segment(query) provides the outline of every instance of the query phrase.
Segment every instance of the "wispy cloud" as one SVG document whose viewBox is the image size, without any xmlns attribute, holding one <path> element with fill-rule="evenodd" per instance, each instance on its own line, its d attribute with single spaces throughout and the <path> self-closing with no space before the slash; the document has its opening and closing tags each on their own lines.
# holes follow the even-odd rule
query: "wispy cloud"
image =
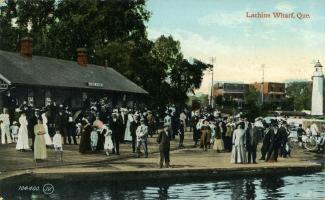
<svg viewBox="0 0 325 200">
<path fill-rule="evenodd" d="M 240 11 L 230 12 L 220 11 L 218 12 L 206 15 L 202 17 L 198 18 L 198 23 L 203 26 L 217 25 L 222 26 L 234 26 L 242 24 L 248 24 L 252 22 L 250 20 L 246 18 L 245 13 L 246 15 L 246 11 Z"/>
<path fill-rule="evenodd" d="M 279 11 L 284 12 L 293 12 L 296 7 L 289 2 L 285 1 L 283 2 L 281 2 L 277 4 L 275 8 Z"/>
<path fill-rule="evenodd" d="M 186 30 L 180 29 L 176 29 L 160 28 L 156 29 L 148 28 L 148 35 L 149 39 L 153 40 L 157 39 L 160 35 L 172 35 L 174 39 L 179 40 L 182 45 L 182 50 L 186 58 L 197 58 L 202 60 L 206 60 L 210 57 L 216 54 L 228 55 L 234 53 L 234 51 L 239 51 L 239 47 L 235 47 L 224 45 L 220 39 L 215 36 L 208 37 L 206 38 L 199 34 Z"/>
</svg>

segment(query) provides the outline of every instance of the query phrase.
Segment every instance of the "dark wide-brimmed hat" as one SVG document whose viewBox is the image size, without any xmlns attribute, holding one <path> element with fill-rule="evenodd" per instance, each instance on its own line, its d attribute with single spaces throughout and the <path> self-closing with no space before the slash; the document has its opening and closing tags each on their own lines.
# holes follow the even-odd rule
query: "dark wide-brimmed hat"
<svg viewBox="0 0 325 200">
<path fill-rule="evenodd" d="M 272 127 L 273 126 L 277 126 L 278 125 L 278 121 L 274 119 L 269 120 L 272 122 L 270 123 Z"/>
</svg>

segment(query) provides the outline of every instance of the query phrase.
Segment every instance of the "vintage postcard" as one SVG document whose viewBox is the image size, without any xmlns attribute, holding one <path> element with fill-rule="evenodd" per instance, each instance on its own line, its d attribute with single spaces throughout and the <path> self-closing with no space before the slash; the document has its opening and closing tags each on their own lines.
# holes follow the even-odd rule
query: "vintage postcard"
<svg viewBox="0 0 325 200">
<path fill-rule="evenodd" d="M 320 200 L 325 198 L 325 127 L 324 98 L 325 34 L 325 0 L 149 0 L 0 0 L 0 200 L 23 200 L 50 199 L 61 200 L 156 199 L 223 199 L 228 200 L 255 199 Z"/>
</svg>

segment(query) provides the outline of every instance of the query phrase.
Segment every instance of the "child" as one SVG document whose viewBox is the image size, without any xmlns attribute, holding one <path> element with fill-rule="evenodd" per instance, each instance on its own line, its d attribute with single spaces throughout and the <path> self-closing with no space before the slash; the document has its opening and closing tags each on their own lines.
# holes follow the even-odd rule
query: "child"
<svg viewBox="0 0 325 200">
<path fill-rule="evenodd" d="M 18 139 L 18 133 L 19 127 L 17 122 L 15 121 L 14 120 L 13 125 L 10 126 L 11 138 L 12 136 L 13 142 L 14 142 L 16 143 Z"/>
<path fill-rule="evenodd" d="M 78 140 L 80 138 L 82 129 L 82 125 L 83 124 L 80 123 L 76 124 L 76 133 Z"/>
<path fill-rule="evenodd" d="M 62 141 L 62 137 L 59 131 L 60 130 L 57 130 L 53 138 L 53 142 L 55 153 L 56 159 L 58 156 L 58 153 L 60 157 L 59 157 L 60 158 L 55 160 L 57 161 L 61 161 L 62 163 L 63 159 L 62 161 L 63 155 Z"/>
<path fill-rule="evenodd" d="M 91 133 L 91 147 L 92 151 L 95 151 L 97 147 L 98 140 L 98 136 L 97 129 L 96 127 L 93 127 L 93 129 Z"/>
</svg>

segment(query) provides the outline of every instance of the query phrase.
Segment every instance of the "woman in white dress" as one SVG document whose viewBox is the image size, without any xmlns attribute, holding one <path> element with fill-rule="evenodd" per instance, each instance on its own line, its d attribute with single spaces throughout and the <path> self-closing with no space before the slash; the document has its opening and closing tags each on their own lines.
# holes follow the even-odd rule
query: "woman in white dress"
<svg viewBox="0 0 325 200">
<path fill-rule="evenodd" d="M 42 120 L 42 118 L 38 118 L 38 122 L 37 123 L 34 127 L 35 140 L 34 143 L 34 159 L 36 163 L 37 161 L 38 160 L 46 160 L 47 158 L 47 152 L 46 145 L 44 137 L 45 131 Z"/>
<path fill-rule="evenodd" d="M 45 112 L 41 115 L 42 119 L 45 132 L 45 135 L 44 135 L 46 146 L 48 146 L 52 145 L 52 141 L 48 132 L 48 124 L 47 126 L 48 120 L 46 114 L 46 112 Z"/>
<path fill-rule="evenodd" d="M 245 134 L 244 123 L 240 123 L 239 125 L 238 123 L 237 129 L 234 131 L 233 136 L 233 146 L 231 156 L 231 163 L 235 163 L 238 164 L 238 163 L 242 164 L 247 163 L 246 149 L 246 139 Z"/>
<path fill-rule="evenodd" d="M 133 114 L 130 112 L 129 112 L 127 120 L 127 121 L 124 137 L 124 141 L 132 141 L 132 139 L 130 127 L 131 123 L 134 121 Z"/>
<path fill-rule="evenodd" d="M 28 124 L 25 113 L 22 113 L 19 119 L 19 123 L 20 125 L 18 133 L 18 138 L 16 146 L 16 149 L 20 151 L 24 151 L 28 149 L 30 149 L 29 144 L 28 135 L 28 131 L 27 126 Z"/>
</svg>

